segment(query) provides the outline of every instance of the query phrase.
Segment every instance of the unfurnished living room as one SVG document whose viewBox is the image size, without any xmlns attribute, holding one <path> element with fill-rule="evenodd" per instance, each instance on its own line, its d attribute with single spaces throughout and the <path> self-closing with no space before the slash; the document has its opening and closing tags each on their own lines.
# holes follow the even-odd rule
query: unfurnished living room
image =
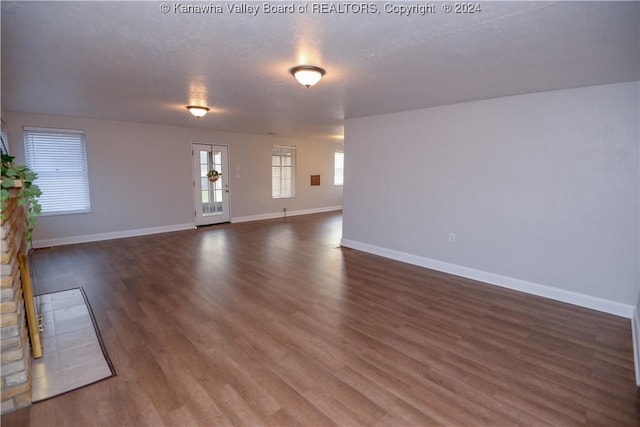
<svg viewBox="0 0 640 427">
<path fill-rule="evenodd" d="M 2 426 L 640 426 L 640 1 L 481 2 L 149 1 L 1 1 L 2 228 Z"/>
</svg>

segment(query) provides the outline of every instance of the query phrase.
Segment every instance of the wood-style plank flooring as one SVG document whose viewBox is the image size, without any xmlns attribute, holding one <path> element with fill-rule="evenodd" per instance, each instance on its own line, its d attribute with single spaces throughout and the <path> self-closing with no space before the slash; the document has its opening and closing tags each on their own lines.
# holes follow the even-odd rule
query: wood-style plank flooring
<svg viewBox="0 0 640 427">
<path fill-rule="evenodd" d="M 2 426 L 197 426 L 294 426 L 429 426 L 434 425 L 469 426 L 638 426 L 640 422 L 640 394 L 634 383 L 631 329 L 629 320 L 412 266 L 340 247 L 342 217 L 338 212 L 211 227 L 195 230 L 36 250 L 35 263 L 41 293 L 83 286 L 118 376 L 2 417 Z"/>
</svg>

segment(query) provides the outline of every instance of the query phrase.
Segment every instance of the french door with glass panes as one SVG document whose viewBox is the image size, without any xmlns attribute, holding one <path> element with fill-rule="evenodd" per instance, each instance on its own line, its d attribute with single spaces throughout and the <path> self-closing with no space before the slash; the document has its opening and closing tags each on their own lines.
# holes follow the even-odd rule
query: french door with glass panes
<svg viewBox="0 0 640 427">
<path fill-rule="evenodd" d="M 195 201 L 195 222 L 197 226 L 221 223 L 230 221 L 228 184 L 230 176 L 228 174 L 228 146 L 223 146 L 200 144 L 192 144 L 193 170 L 193 181 Z M 220 174 L 217 180 L 210 179 L 207 175 L 213 168 Z"/>
</svg>

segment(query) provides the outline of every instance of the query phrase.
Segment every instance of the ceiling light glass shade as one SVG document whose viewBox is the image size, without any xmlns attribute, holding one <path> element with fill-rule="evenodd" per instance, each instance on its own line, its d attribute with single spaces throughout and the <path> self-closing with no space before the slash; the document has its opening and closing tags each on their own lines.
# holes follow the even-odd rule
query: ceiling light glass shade
<svg viewBox="0 0 640 427">
<path fill-rule="evenodd" d="M 295 77 L 298 82 L 308 88 L 314 85 L 324 76 L 326 72 L 324 69 L 314 66 L 297 66 L 290 70 L 291 74 Z"/>
<path fill-rule="evenodd" d="M 192 115 L 199 118 L 200 117 L 204 117 L 202 116 L 206 115 L 209 110 L 209 108 L 200 106 L 187 106 L 186 108 L 189 110 Z"/>
</svg>

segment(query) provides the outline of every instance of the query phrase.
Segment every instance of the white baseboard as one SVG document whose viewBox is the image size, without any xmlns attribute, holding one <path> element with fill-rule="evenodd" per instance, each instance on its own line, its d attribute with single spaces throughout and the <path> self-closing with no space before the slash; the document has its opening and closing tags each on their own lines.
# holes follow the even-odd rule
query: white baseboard
<svg viewBox="0 0 640 427">
<path fill-rule="evenodd" d="M 114 232 L 103 233 L 87 235 L 75 236 L 61 238 L 38 240 L 33 240 L 33 248 L 40 248 L 65 245 L 91 242 L 115 239 L 161 233 L 194 229 L 195 227 L 194 223 L 188 223 L 186 224 L 180 224 L 165 226 L 129 230 Z"/>
<path fill-rule="evenodd" d="M 634 306 L 574 292 L 505 276 L 415 255 L 347 239 L 342 239 L 342 246 L 427 268 L 519 291 L 608 313 L 627 318 L 632 318 L 634 311 Z"/>
<path fill-rule="evenodd" d="M 633 313 L 632 322 L 633 349 L 634 353 L 634 362 L 636 378 L 636 383 L 640 388 L 640 306 L 636 306 Z"/>
<path fill-rule="evenodd" d="M 283 212 L 276 212 L 274 213 L 260 214 L 256 215 L 237 217 L 233 217 L 231 220 L 232 223 L 236 223 L 269 219 L 281 218 L 285 216 Z M 303 215 L 326 212 L 341 210 L 344 207 L 340 206 L 334 206 L 301 210 L 292 211 L 288 211 L 286 214 L 287 217 L 292 216 Z"/>
<path fill-rule="evenodd" d="M 51 239 L 35 240 L 32 242 L 34 248 L 41 248 L 99 241 L 154 234 L 169 232 L 186 230 L 195 228 L 195 223 L 186 223 L 166 226 L 154 227 L 96 234 L 75 236 Z M 282 218 L 284 213 L 270 213 L 265 214 L 232 218 L 231 222 L 234 223 L 276 218 Z M 287 216 L 294 216 L 341 210 L 343 206 L 331 206 L 327 207 L 293 211 L 287 212 Z"/>
</svg>

